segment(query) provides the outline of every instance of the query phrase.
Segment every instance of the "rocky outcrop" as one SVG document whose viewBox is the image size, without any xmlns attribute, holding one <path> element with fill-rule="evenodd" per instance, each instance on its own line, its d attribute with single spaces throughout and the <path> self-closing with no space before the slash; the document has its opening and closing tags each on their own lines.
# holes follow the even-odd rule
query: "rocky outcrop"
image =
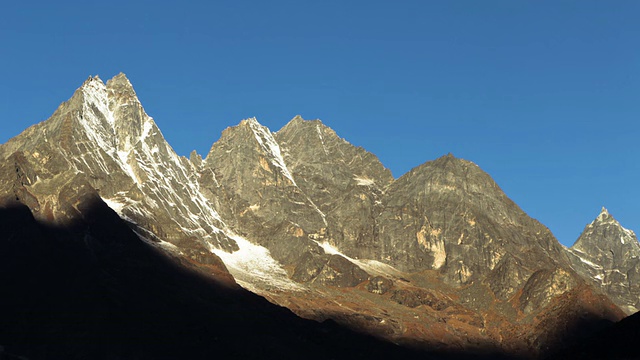
<svg viewBox="0 0 640 360">
<path fill-rule="evenodd" d="M 389 279 L 382 276 L 376 276 L 369 280 L 369 284 L 367 286 L 367 291 L 375 294 L 382 295 L 388 292 L 393 286 L 393 281 Z"/>
</svg>

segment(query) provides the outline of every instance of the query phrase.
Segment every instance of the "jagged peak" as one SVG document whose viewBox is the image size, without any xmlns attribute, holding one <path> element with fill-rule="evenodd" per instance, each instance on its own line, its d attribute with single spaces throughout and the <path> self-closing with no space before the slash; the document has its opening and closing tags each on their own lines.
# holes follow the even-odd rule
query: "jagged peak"
<svg viewBox="0 0 640 360">
<path fill-rule="evenodd" d="M 189 161 L 198 167 L 201 166 L 203 162 L 203 158 L 202 157 L 196 150 L 192 150 L 189 157 Z"/>
<path fill-rule="evenodd" d="M 612 229 L 610 228 L 618 229 L 617 232 L 611 232 L 611 230 L 607 230 L 612 241 L 617 242 L 618 240 L 622 244 L 630 244 L 637 243 L 637 237 L 633 231 L 625 228 L 613 217 L 605 207 L 602 207 L 601 211 L 597 217 L 591 223 L 587 225 L 584 231 L 571 248 L 581 250 L 585 247 L 585 241 L 590 243 L 603 241 L 600 237 L 595 238 L 590 234 L 600 234 L 598 229 L 603 228 Z M 615 236 L 611 234 L 619 234 Z"/>
<path fill-rule="evenodd" d="M 280 146 L 273 136 L 273 134 L 267 127 L 260 124 L 255 117 L 245 119 L 240 122 L 239 126 L 247 126 L 253 134 L 255 139 L 264 152 L 271 158 L 272 164 L 280 169 L 284 175 L 290 180 L 292 184 L 296 184 L 290 172 L 287 167 L 281 152 Z"/>
<path fill-rule="evenodd" d="M 597 217 L 596 219 L 599 221 L 603 221 L 611 217 L 612 218 L 607 209 L 603 206 L 600 213 Z"/>
<path fill-rule="evenodd" d="M 247 118 L 240 121 L 239 125 L 249 125 L 249 126 L 253 125 L 253 126 L 257 125 L 262 126 L 258 121 L 256 117 L 249 117 L 251 118 Z"/>
<path fill-rule="evenodd" d="M 134 94 L 135 96 L 135 92 L 131 83 L 124 73 L 121 72 L 115 76 L 107 81 L 106 83 L 102 81 L 99 75 L 90 76 L 85 80 L 80 88 L 84 93 L 91 92 L 102 92 L 108 90 L 106 89 L 114 90 L 118 92 L 122 92 L 125 90 Z"/>
<path fill-rule="evenodd" d="M 276 132 L 278 133 L 283 131 L 284 129 L 289 128 L 294 128 L 300 126 L 307 126 L 312 124 L 317 125 L 318 125 L 329 128 L 325 125 L 324 125 L 320 119 L 313 119 L 309 120 L 305 119 L 300 115 L 297 115 L 294 117 L 286 124 L 279 130 Z"/>
<path fill-rule="evenodd" d="M 90 75 L 83 83 L 81 87 L 78 89 L 85 93 L 90 92 L 101 92 L 106 90 L 106 87 L 104 83 L 100 78 L 98 75 L 92 76 Z"/>
<path fill-rule="evenodd" d="M 116 75 L 110 80 L 108 81 L 125 81 L 130 83 L 130 82 L 126 75 L 122 72 L 121 72 Z"/>
<path fill-rule="evenodd" d="M 296 115 L 293 119 L 289 121 L 289 123 L 308 124 L 320 124 L 324 126 L 325 126 L 320 119 L 305 119 L 300 115 Z"/>
<path fill-rule="evenodd" d="M 593 225 L 597 223 L 612 223 L 617 225 L 620 226 L 619 222 L 611 215 L 607 209 L 603 206 L 599 214 L 596 218 L 591 224 Z"/>
<path fill-rule="evenodd" d="M 129 103 L 136 103 L 141 104 L 134 89 L 131 83 L 124 73 L 120 73 L 107 81 L 106 86 L 109 92 L 111 97 L 118 101 L 123 101 Z"/>
<path fill-rule="evenodd" d="M 89 83 L 93 81 L 97 81 L 102 83 L 102 81 L 98 74 L 94 75 L 89 75 L 87 79 L 86 79 L 84 83 Z"/>
<path fill-rule="evenodd" d="M 463 168 L 472 167 L 476 168 L 479 170 L 481 169 L 474 163 L 468 160 L 456 157 L 450 152 L 432 161 L 428 162 L 422 165 L 431 164 L 433 167 L 443 169 L 451 169 L 459 167 Z"/>
<path fill-rule="evenodd" d="M 326 136 L 338 138 L 345 142 L 347 142 L 345 139 L 341 138 L 337 135 L 333 129 L 326 125 L 319 119 L 306 120 L 299 115 L 297 115 L 280 129 L 273 134 L 280 135 L 285 134 L 289 132 L 308 131 L 312 131 L 313 133 L 318 135 L 322 142 L 324 142 L 324 137 Z"/>
</svg>

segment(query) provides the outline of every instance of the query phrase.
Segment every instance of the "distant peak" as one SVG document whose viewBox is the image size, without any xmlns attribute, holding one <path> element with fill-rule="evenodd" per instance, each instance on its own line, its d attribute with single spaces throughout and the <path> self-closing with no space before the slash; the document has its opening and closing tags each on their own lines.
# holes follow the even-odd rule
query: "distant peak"
<svg viewBox="0 0 640 360">
<path fill-rule="evenodd" d="M 125 83 L 130 85 L 131 84 L 129 80 L 125 74 L 121 72 L 120 73 L 116 75 L 107 82 L 114 82 Z"/>
<path fill-rule="evenodd" d="M 250 117 L 252 118 L 247 118 L 242 120 L 239 125 L 248 125 L 250 126 L 261 125 L 258 121 L 256 117 Z"/>
<path fill-rule="evenodd" d="M 602 222 L 605 221 L 612 219 L 614 219 L 613 218 L 605 207 L 603 206 L 599 215 L 597 216 L 596 221 Z"/>
<path fill-rule="evenodd" d="M 299 129 L 306 128 L 312 126 L 318 126 L 318 125 L 322 128 L 329 128 L 323 124 L 321 120 L 317 119 L 311 120 L 305 120 L 301 115 L 297 115 L 290 120 L 287 124 L 276 132 L 279 133 L 286 129 L 292 130 L 293 129 Z"/>
<path fill-rule="evenodd" d="M 89 75 L 82 85 L 81 88 L 95 87 L 104 87 L 104 83 L 103 82 L 98 75 L 93 76 Z"/>
<path fill-rule="evenodd" d="M 452 153 L 448 153 L 448 154 L 442 156 L 438 158 L 434 161 L 435 163 L 440 165 L 444 165 L 452 163 L 453 164 L 460 163 L 464 163 L 469 162 L 460 158 L 456 158 Z"/>
<path fill-rule="evenodd" d="M 631 231 L 623 227 L 608 211 L 605 207 L 602 207 L 600 214 L 597 217 L 592 223 L 588 225 L 588 227 L 613 225 L 621 229 L 627 233 L 631 233 Z"/>
<path fill-rule="evenodd" d="M 107 88 L 114 90 L 118 92 L 125 93 L 136 94 L 131 83 L 124 73 L 121 72 L 109 80 L 108 80 L 106 84 Z"/>
<path fill-rule="evenodd" d="M 112 80 L 121 79 L 123 79 L 129 81 L 125 74 L 122 72 L 119 73 L 112 78 Z"/>
</svg>

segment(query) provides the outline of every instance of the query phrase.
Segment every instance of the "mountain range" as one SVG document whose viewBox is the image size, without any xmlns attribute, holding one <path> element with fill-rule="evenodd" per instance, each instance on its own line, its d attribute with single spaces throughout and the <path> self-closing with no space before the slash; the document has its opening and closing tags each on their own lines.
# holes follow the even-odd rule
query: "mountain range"
<svg viewBox="0 0 640 360">
<path fill-rule="evenodd" d="M 2 301 L 0 343 L 8 354 L 30 358 L 208 358 L 213 356 L 345 358 L 401 354 L 405 357 L 550 357 L 580 346 L 640 308 L 640 245 L 633 231 L 623 228 L 604 208 L 571 248 L 564 248 L 544 225 L 532 218 L 509 199 L 489 175 L 472 162 L 449 155 L 425 163 L 396 179 L 376 156 L 347 142 L 319 120 L 304 120 L 298 115 L 275 133 L 251 117 L 224 131 L 205 157 L 193 151 L 188 159 L 175 153 L 151 117 L 146 114 L 129 80 L 121 73 L 105 83 L 98 77 L 91 77 L 44 122 L 34 125 L 0 147 L 0 180 L 2 279 L 7 294 Z"/>
</svg>

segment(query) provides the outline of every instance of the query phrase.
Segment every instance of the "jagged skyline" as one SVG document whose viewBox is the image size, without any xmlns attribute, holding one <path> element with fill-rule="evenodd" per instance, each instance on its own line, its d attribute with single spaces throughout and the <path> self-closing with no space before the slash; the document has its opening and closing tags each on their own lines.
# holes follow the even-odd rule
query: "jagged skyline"
<svg viewBox="0 0 640 360">
<path fill-rule="evenodd" d="M 602 4 L 559 5 L 548 3 L 511 5 L 497 2 L 491 8 L 477 9 L 471 3 L 439 5 L 408 4 L 401 7 L 369 3 L 365 5 L 316 5 L 312 7 L 278 3 L 268 5 L 192 5 L 179 8 L 139 4 L 85 5 L 78 6 L 38 4 L 28 11 L 18 3 L 10 4 L 2 14 L 5 52 L 13 55 L 0 60 L 7 73 L 0 88 L 0 144 L 32 124 L 46 119 L 88 75 L 99 74 L 105 81 L 122 70 L 131 79 L 147 112 L 156 120 L 168 140 L 181 156 L 193 150 L 205 155 L 225 127 L 252 116 L 275 132 L 298 113 L 307 119 L 319 118 L 350 142 L 376 154 L 397 178 L 412 168 L 449 152 L 481 165 L 522 209 L 548 226 L 562 243 L 569 246 L 605 205 L 622 225 L 635 231 L 639 228 L 637 151 L 632 147 L 637 132 L 638 52 L 632 45 L 639 30 L 635 17 L 639 5 L 629 2 L 613 7 Z"/>
</svg>

